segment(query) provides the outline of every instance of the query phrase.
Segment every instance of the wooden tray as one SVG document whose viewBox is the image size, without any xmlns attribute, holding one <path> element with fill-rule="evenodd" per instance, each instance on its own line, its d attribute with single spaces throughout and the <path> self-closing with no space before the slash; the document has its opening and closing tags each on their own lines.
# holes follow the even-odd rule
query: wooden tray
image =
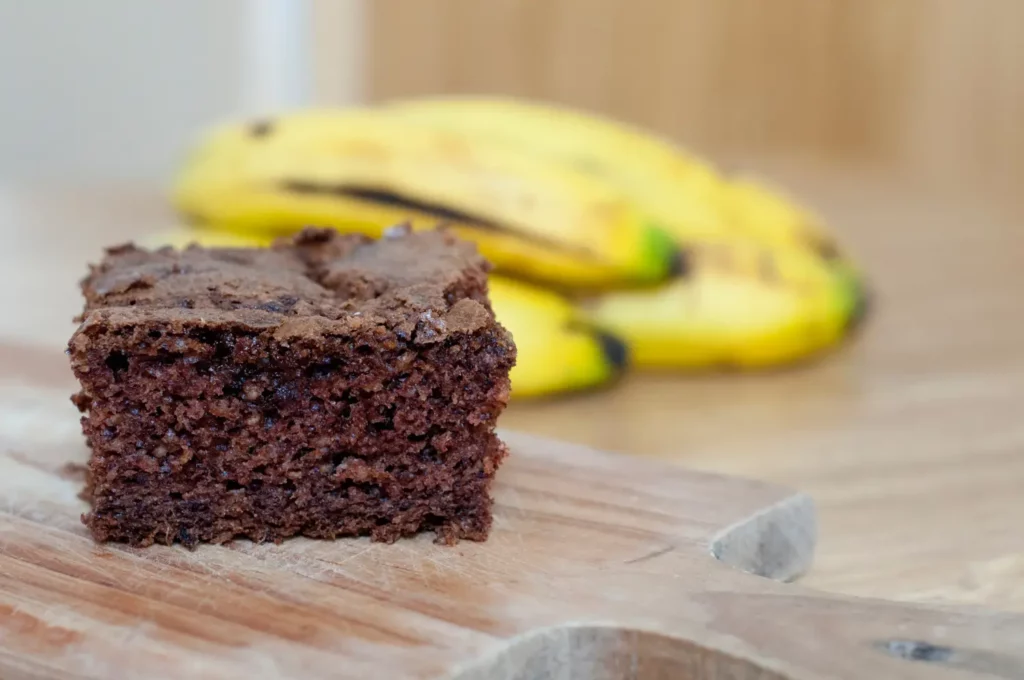
<svg viewBox="0 0 1024 680">
<path fill-rule="evenodd" d="M 944 609 L 833 596 L 784 584 L 810 566 L 815 536 L 814 508 L 808 496 L 753 482 L 712 475 L 506 432 L 513 454 L 497 476 L 495 529 L 487 543 L 437 547 L 428 535 L 388 546 L 359 540 L 290 540 L 281 545 L 255 545 L 246 541 L 188 551 L 179 547 L 130 548 L 94 544 L 81 524 L 80 479 L 65 465 L 86 455 L 60 373 L 48 389 L 44 372 L 34 372 L 35 390 L 4 390 L 0 402 L 9 421 L 1 429 L 11 447 L 0 456 L 0 678 L 252 678 L 256 677 L 530 679 L 1024 677 L 1024 616 L 1003 613 Z"/>
</svg>

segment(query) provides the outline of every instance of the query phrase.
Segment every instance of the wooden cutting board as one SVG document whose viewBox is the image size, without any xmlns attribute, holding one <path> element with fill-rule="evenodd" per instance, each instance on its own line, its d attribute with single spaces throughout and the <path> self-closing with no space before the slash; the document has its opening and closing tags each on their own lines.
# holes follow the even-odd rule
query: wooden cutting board
<svg viewBox="0 0 1024 680">
<path fill-rule="evenodd" d="M 436 547 L 428 536 L 384 546 L 364 539 L 327 542 L 298 539 L 279 545 L 256 545 L 242 540 L 226 546 L 132 548 L 94 544 L 81 524 L 80 478 L 66 463 L 86 459 L 74 409 L 67 402 L 67 367 L 28 350 L 18 361 L 7 361 L 0 396 L 0 678 L 348 678 L 569 679 L 1024 677 L 1024 615 L 947 609 L 830 596 L 784 583 L 809 568 L 816 534 L 812 500 L 802 493 L 506 432 L 513 453 L 497 477 L 494 531 L 487 542 Z M 31 373 L 31 386 L 18 386 L 18 376 Z"/>
</svg>

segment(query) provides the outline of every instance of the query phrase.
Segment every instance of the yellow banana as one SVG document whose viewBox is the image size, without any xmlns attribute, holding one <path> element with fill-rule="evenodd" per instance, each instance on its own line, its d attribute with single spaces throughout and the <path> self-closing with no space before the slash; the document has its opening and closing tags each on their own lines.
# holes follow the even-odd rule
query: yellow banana
<svg viewBox="0 0 1024 680">
<path fill-rule="evenodd" d="M 743 234 L 753 239 L 769 244 L 785 245 L 785 241 L 777 239 L 779 235 L 791 234 L 796 241 L 795 247 L 807 247 L 826 259 L 833 260 L 841 257 L 836 240 L 826 230 L 820 217 L 807 208 L 799 205 L 779 188 L 749 177 L 735 177 L 724 186 L 725 197 L 722 203 L 726 221 L 740 226 Z"/>
<path fill-rule="evenodd" d="M 371 110 L 315 111 L 294 112 L 265 122 L 228 124 L 212 130 L 199 144 L 177 178 L 172 199 L 179 210 L 198 224 L 245 233 L 286 233 L 313 223 L 377 236 L 395 222 L 411 221 L 414 229 L 434 227 L 441 220 L 461 236 L 473 241 L 499 271 L 568 288 L 594 288 L 653 283 L 669 277 L 677 263 L 678 252 L 671 238 L 615 188 L 591 176 L 547 163 L 500 141 L 490 141 L 400 120 Z"/>
<path fill-rule="evenodd" d="M 518 281 L 492 276 L 489 281 L 489 294 L 496 317 L 512 334 L 517 346 L 517 362 L 510 375 L 513 399 L 520 399 L 594 388 L 610 382 L 626 368 L 627 352 L 624 343 L 608 333 L 596 330 L 581 323 L 578 309 L 566 298 L 556 293 Z M 149 248 L 171 246 L 179 249 L 193 243 L 209 247 L 260 247 L 268 245 L 273 239 L 266 235 L 249 235 L 213 230 L 173 229 L 147 235 L 139 244 Z"/>
<path fill-rule="evenodd" d="M 517 349 L 517 362 L 510 375 L 513 398 L 536 397 L 562 392 L 593 388 L 610 382 L 625 369 L 628 359 L 626 345 L 612 334 L 596 331 L 590 326 L 581 323 L 578 309 L 566 298 L 558 294 L 520 281 L 490 277 L 490 296 L 496 319 L 512 333 Z"/>
<path fill-rule="evenodd" d="M 612 183 L 680 241 L 744 235 L 771 245 L 811 247 L 827 255 L 837 251 L 834 240 L 816 220 L 790 201 L 749 180 L 733 182 L 717 173 L 708 163 L 651 134 L 608 119 L 563 108 L 508 99 L 481 97 L 405 99 L 382 107 L 392 116 L 447 130 L 456 130 L 479 138 L 501 140 L 564 167 L 578 169 Z"/>
<path fill-rule="evenodd" d="M 725 239 L 705 241 L 688 251 L 686 274 L 657 291 L 614 293 L 595 300 L 586 313 L 587 321 L 623 338 L 629 345 L 635 365 L 644 367 L 701 368 L 756 368 L 789 363 L 816 354 L 842 340 L 864 315 L 866 294 L 856 273 L 845 262 L 829 262 L 807 249 L 771 247 L 747 240 Z"/>
</svg>

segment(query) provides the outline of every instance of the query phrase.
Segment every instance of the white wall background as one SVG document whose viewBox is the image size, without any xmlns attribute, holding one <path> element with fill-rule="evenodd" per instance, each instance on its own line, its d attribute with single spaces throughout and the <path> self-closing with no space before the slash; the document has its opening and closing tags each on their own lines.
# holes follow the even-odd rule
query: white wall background
<svg viewBox="0 0 1024 680">
<path fill-rule="evenodd" d="M 136 0 L 0 0 L 0 183 L 160 182 L 167 178 L 197 132 L 215 120 L 238 115 L 255 115 L 310 102 L 310 9 L 309 0 L 182 0 L 143 2 Z M 356 98 L 351 77 L 346 91 L 334 96 L 339 102 Z M 346 10 L 333 14 L 338 22 L 354 21 L 358 14 Z M 338 26 L 339 35 L 359 33 L 362 27 Z M 339 0 L 339 7 L 353 4 Z"/>
</svg>

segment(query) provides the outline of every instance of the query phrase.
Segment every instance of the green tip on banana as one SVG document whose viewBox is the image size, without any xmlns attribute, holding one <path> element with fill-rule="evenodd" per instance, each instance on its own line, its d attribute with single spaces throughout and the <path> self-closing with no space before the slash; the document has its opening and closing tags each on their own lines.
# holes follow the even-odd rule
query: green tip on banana
<svg viewBox="0 0 1024 680">
<path fill-rule="evenodd" d="M 860 330 L 871 313 L 873 306 L 873 296 L 870 289 L 859 272 L 847 261 L 836 261 L 830 264 L 839 288 L 846 301 L 845 307 L 846 335 L 851 336 Z"/>
<path fill-rule="evenodd" d="M 666 230 L 653 225 L 649 231 L 646 248 L 650 254 L 646 259 L 660 264 L 660 267 L 655 275 L 651 277 L 651 283 L 657 283 L 669 279 L 676 278 L 685 272 L 685 255 L 683 249 L 673 237 Z"/>
</svg>

